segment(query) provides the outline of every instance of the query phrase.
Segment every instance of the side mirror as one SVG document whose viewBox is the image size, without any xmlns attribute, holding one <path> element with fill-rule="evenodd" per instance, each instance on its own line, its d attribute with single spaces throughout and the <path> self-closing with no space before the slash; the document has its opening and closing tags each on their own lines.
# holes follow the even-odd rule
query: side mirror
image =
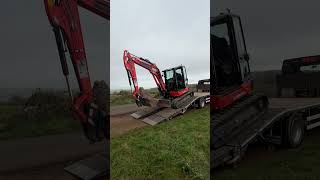
<svg viewBox="0 0 320 180">
<path fill-rule="evenodd" d="M 244 59 L 247 61 L 249 61 L 250 57 L 251 56 L 247 53 L 244 54 Z"/>
</svg>

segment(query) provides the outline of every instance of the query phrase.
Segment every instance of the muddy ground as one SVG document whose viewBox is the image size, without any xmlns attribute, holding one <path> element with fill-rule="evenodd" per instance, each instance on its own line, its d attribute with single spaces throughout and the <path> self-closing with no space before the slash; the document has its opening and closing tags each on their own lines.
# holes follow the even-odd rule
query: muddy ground
<svg viewBox="0 0 320 180">
<path fill-rule="evenodd" d="M 110 132 L 111 138 L 112 138 L 120 136 L 134 129 L 141 128 L 149 125 L 141 121 L 137 120 L 130 116 L 130 114 L 123 114 L 125 115 L 112 116 L 110 117 L 111 133 Z"/>
</svg>

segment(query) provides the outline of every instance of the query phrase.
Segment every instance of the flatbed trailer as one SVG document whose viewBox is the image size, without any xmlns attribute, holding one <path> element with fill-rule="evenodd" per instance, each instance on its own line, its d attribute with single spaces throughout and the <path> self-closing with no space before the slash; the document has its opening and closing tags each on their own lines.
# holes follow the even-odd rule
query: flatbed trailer
<svg viewBox="0 0 320 180">
<path fill-rule="evenodd" d="M 205 104 L 210 102 L 210 93 L 208 92 L 192 92 L 190 96 L 190 97 L 176 108 L 168 107 L 146 107 L 136 112 L 131 114 L 131 116 L 144 122 L 148 124 L 153 126 L 167 120 L 169 120 L 179 115 L 184 114 L 191 106 L 194 107 L 204 108 Z"/>
<path fill-rule="evenodd" d="M 218 138 L 228 141 L 218 147 L 212 148 L 211 157 L 211 164 L 213 164 L 213 168 L 225 164 L 231 164 L 239 160 L 243 155 L 250 143 L 260 140 L 266 143 L 270 143 L 278 145 L 288 145 L 287 142 L 288 137 L 295 140 L 297 134 L 293 137 L 289 137 L 289 133 L 293 126 L 293 121 L 301 121 L 304 130 L 297 135 L 303 136 L 305 130 L 309 130 L 320 126 L 320 98 L 270 98 L 268 101 L 269 108 L 264 112 L 263 112 L 249 123 L 247 122 L 243 123 L 237 127 L 237 132 L 235 132 L 227 139 L 223 139 L 222 135 L 224 130 L 213 133 L 213 138 Z M 212 117 L 216 116 L 213 113 Z"/>
</svg>

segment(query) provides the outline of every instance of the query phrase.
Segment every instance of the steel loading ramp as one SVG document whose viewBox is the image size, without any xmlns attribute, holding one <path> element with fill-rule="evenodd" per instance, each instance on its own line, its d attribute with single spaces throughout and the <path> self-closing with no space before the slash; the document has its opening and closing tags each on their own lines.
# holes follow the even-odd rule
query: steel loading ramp
<svg viewBox="0 0 320 180">
<path fill-rule="evenodd" d="M 144 122 L 148 124 L 153 126 L 162 122 L 163 121 L 168 120 L 180 114 L 182 114 L 182 110 L 184 109 L 178 108 L 180 109 L 167 108 L 162 109 L 162 110 L 143 119 L 141 120 Z"/>
<path fill-rule="evenodd" d="M 148 124 L 153 126 L 162 122 L 166 120 L 168 120 L 178 115 L 183 113 L 183 108 L 174 109 L 172 108 L 166 108 L 152 107 L 148 107 L 131 114 L 131 116 L 144 122 Z"/>
<path fill-rule="evenodd" d="M 108 175 L 109 171 L 109 167 L 108 166 L 109 162 L 107 154 L 101 154 L 93 156 L 92 156 L 88 158 L 78 161 L 64 168 L 67 172 L 83 180 L 91 180 Z"/>
<path fill-rule="evenodd" d="M 193 96 L 184 101 L 181 105 L 180 103 L 177 109 L 174 108 L 166 107 L 165 108 L 161 107 L 150 107 L 144 108 L 130 115 L 136 119 L 139 119 L 144 122 L 148 124 L 153 126 L 167 120 L 169 120 L 178 115 L 181 114 L 185 113 L 186 111 L 193 103 L 204 95 L 206 95 L 209 93 L 203 93 L 199 96 Z"/>
</svg>

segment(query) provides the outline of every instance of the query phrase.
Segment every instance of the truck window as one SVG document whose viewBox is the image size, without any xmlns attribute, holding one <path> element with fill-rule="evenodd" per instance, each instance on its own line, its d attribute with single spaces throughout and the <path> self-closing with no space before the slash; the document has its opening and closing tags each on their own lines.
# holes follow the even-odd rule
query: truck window
<svg viewBox="0 0 320 180">
<path fill-rule="evenodd" d="M 228 46 L 230 46 L 230 40 L 229 36 L 228 27 L 227 23 L 224 23 L 220 24 L 216 24 L 218 25 L 211 26 L 210 31 L 211 36 L 213 36 L 215 38 L 220 38 L 225 40 Z"/>
<path fill-rule="evenodd" d="M 238 54 L 241 68 L 241 72 L 242 78 L 243 79 L 249 75 L 250 71 L 249 67 L 249 63 L 244 57 L 247 53 L 245 48 L 245 44 L 243 35 L 242 34 L 242 30 L 240 20 L 239 18 L 234 18 L 234 22 L 233 20 L 234 25 L 234 29 L 236 41 Z"/>
</svg>

